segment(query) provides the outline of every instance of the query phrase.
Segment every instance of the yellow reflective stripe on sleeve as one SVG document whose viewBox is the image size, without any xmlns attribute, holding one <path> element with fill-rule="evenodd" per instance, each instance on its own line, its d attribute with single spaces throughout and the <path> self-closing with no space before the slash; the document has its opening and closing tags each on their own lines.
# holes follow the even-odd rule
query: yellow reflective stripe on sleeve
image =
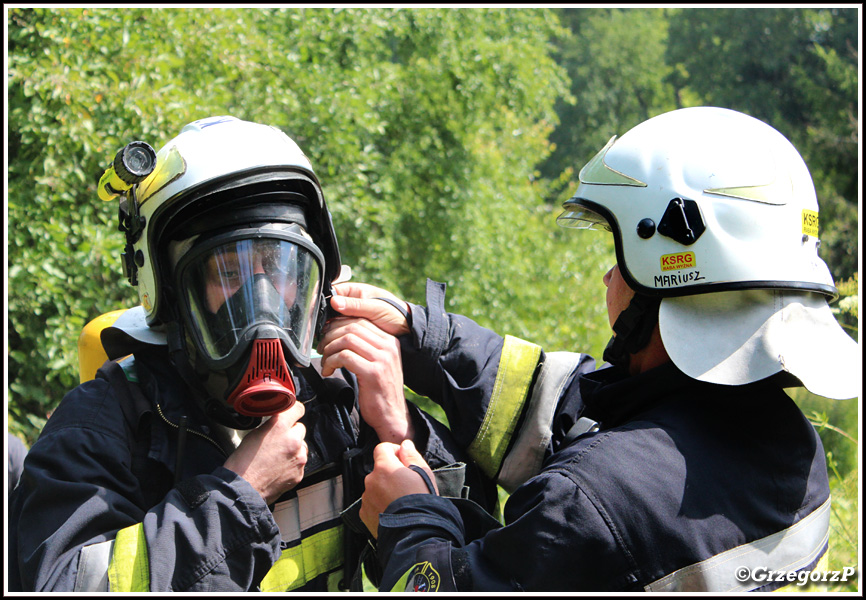
<svg viewBox="0 0 866 600">
<path fill-rule="evenodd" d="M 142 524 L 137 524 L 118 531 L 116 536 L 111 560 L 108 569 L 109 584 L 111 592 L 145 592 L 150 590 L 148 553 Z"/>
<path fill-rule="evenodd" d="M 401 578 L 397 580 L 397 581 L 390 591 L 393 592 L 405 592 L 407 584 L 409 578 L 413 573 L 415 568 L 414 566 L 405 572 Z"/>
<path fill-rule="evenodd" d="M 498 473 L 516 424 L 527 398 L 529 387 L 539 361 L 541 350 L 538 346 L 511 336 L 506 336 L 494 385 L 487 411 L 481 426 L 475 438 L 468 448 L 470 455 L 486 475 L 492 478 Z"/>
<path fill-rule="evenodd" d="M 540 471 L 546 449 L 552 436 L 552 422 L 559 399 L 580 362 L 582 354 L 567 352 L 548 352 L 538 373 L 530 395 L 521 426 L 499 472 L 498 484 L 510 493 Z"/>
<path fill-rule="evenodd" d="M 262 592 L 276 592 L 296 589 L 320 575 L 340 567 L 343 560 L 343 525 L 338 526 L 321 532 L 304 539 L 299 545 L 283 550 L 282 554 L 262 580 L 260 588 Z"/>
</svg>

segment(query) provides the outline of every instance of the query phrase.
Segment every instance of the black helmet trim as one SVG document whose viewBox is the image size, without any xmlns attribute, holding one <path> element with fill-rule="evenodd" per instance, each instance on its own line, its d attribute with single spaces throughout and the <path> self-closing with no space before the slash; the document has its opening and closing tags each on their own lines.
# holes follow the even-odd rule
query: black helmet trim
<svg viewBox="0 0 866 600">
<path fill-rule="evenodd" d="M 318 284 L 319 290 L 317 296 L 321 298 L 323 282 L 322 278 L 324 258 L 318 247 L 303 236 L 289 231 L 282 231 L 269 226 L 258 228 L 238 229 L 199 239 L 189 251 L 179 258 L 172 279 L 179 306 L 184 305 L 184 309 L 180 311 L 186 333 L 195 341 L 196 351 L 207 363 L 210 369 L 218 370 L 237 362 L 239 353 L 244 351 L 245 344 L 237 344 L 233 350 L 220 358 L 209 357 L 200 329 L 191 320 L 192 313 L 187 293 L 183 289 L 187 265 L 197 257 L 207 254 L 214 249 L 232 242 L 244 240 L 282 240 L 305 250 L 319 265 Z M 309 356 L 303 356 L 295 341 L 277 327 L 273 327 L 272 334 L 285 342 L 295 362 L 303 366 L 309 365 Z M 314 304 L 306 308 L 312 310 L 309 327 L 314 333 L 318 325 L 318 300 L 313 300 Z"/>
<path fill-rule="evenodd" d="M 833 286 L 797 281 L 778 281 L 764 280 L 725 282 L 718 282 L 706 284 L 694 283 L 685 287 L 673 288 L 660 287 L 654 288 L 641 285 L 630 272 L 628 263 L 625 259 L 623 249 L 621 227 L 613 213 L 605 207 L 597 203 L 587 199 L 575 196 L 564 203 L 564 208 L 571 208 L 575 206 L 581 206 L 597 213 L 605 219 L 614 238 L 616 258 L 622 275 L 628 286 L 636 292 L 655 297 L 678 297 L 724 291 L 755 289 L 782 289 L 817 292 L 834 299 L 838 297 L 838 290 Z M 677 275 L 668 275 L 667 277 L 677 277 Z M 688 282 L 673 282 L 679 284 Z"/>
<path fill-rule="evenodd" d="M 184 215 L 193 215 L 202 202 L 208 204 L 207 211 L 239 207 L 251 203 L 250 198 L 258 193 L 279 192 L 295 194 L 284 198 L 284 204 L 290 207 L 297 206 L 296 202 L 303 202 L 303 224 L 324 257 L 324 294 L 329 293 L 330 283 L 340 274 L 341 260 L 336 235 L 317 180 L 306 173 L 295 170 L 276 170 L 272 168 L 248 171 L 242 177 L 234 174 L 191 189 L 161 206 L 151 217 L 147 243 L 150 249 L 155 281 L 159 282 L 160 298 L 155 299 L 155 317 L 152 324 L 169 321 L 176 318 L 165 299 L 166 293 L 171 284 L 166 252 L 169 238 L 190 237 L 179 229 L 178 224 L 196 221 Z M 282 219 L 264 216 L 261 221 L 278 221 Z M 289 222 L 299 222 L 300 217 L 290 215 Z M 292 213 L 290 208 L 285 214 Z"/>
</svg>

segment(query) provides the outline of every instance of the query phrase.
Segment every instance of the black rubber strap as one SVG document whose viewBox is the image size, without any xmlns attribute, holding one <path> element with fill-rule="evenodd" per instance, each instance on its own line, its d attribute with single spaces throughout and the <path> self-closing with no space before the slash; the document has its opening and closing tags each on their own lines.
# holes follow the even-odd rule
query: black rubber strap
<svg viewBox="0 0 866 600">
<path fill-rule="evenodd" d="M 424 469 L 417 465 L 408 465 L 408 467 L 420 475 L 424 481 L 428 489 L 431 494 L 438 495 L 434 486 L 428 474 Z"/>
<path fill-rule="evenodd" d="M 426 351 L 432 364 L 437 362 L 447 343 L 449 334 L 448 329 L 448 319 L 445 309 L 445 298 L 446 284 L 434 281 L 428 278 L 426 286 L 427 322 L 421 345 L 422 350 Z"/>
<path fill-rule="evenodd" d="M 377 298 L 374 298 L 383 301 L 389 304 L 398 310 L 408 321 L 409 319 L 409 314 L 405 307 L 401 305 L 398 301 L 388 298 L 381 297 Z"/>
</svg>

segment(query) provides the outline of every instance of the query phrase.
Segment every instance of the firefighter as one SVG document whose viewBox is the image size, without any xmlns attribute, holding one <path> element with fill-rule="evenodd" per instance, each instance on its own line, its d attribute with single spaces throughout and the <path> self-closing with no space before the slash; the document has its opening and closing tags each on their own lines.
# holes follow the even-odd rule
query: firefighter
<svg viewBox="0 0 866 600">
<path fill-rule="evenodd" d="M 485 493 L 483 480 L 476 487 L 445 427 L 403 399 L 402 380 L 340 369 L 322 378 L 311 346 L 326 317 L 327 299 L 342 270 L 337 240 L 319 181 L 298 145 L 277 128 L 228 117 L 213 117 L 190 123 L 157 153 L 139 141 L 124 148 L 100 183 L 100 198 L 120 200 L 120 225 L 126 236 L 124 269 L 142 304 L 124 313 L 102 336 L 110 357 L 95 377 L 67 393 L 32 448 L 10 510 L 10 589 L 28 591 L 161 591 L 214 592 L 361 589 L 360 562 L 368 538 L 357 514 L 365 474 L 372 468 L 372 450 L 378 442 L 414 439 L 456 495 Z M 393 342 L 376 350 L 398 361 L 398 348 Z"/>
<path fill-rule="evenodd" d="M 827 398 L 846 399 L 859 394 L 861 367 L 857 344 L 838 325 L 827 302 L 838 295 L 831 274 L 818 255 L 818 203 L 808 168 L 791 143 L 769 125 L 742 113 L 714 107 L 695 107 L 659 115 L 614 138 L 582 169 L 578 188 L 558 220 L 562 226 L 608 231 L 614 238 L 617 262 L 603 278 L 612 334 L 600 368 L 586 353 L 546 352 L 532 343 L 497 334 L 444 309 L 444 286 L 429 281 L 426 306 L 402 303 L 408 318 L 377 301 L 385 291 L 353 282 L 339 285 L 331 304 L 349 319 L 335 321 L 323 339 L 323 365 L 329 364 L 332 344 L 343 346 L 351 319 L 366 318 L 399 339 L 406 385 L 443 405 L 455 436 L 482 469 L 512 493 L 504 507 L 504 526 L 439 496 L 427 464 L 410 442 L 380 444 L 362 500 L 361 516 L 373 536 L 384 572 L 381 590 L 405 591 L 771 591 L 827 559 L 830 498 L 824 451 L 818 433 L 783 389 L 798 385 Z M 770 571 L 787 575 L 782 581 L 758 576 Z"/>
</svg>

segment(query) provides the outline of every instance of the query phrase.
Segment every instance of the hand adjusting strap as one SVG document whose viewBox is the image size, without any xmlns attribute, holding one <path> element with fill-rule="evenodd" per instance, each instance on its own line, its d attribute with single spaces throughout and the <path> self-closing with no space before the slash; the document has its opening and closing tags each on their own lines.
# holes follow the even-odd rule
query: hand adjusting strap
<svg viewBox="0 0 866 600">
<path fill-rule="evenodd" d="M 434 495 L 438 495 L 434 486 L 428 474 L 424 469 L 417 465 L 412 464 L 407 466 L 409 468 L 417 473 L 421 476 L 425 483 L 430 493 Z"/>
<path fill-rule="evenodd" d="M 374 299 L 383 301 L 389 304 L 395 308 L 405 317 L 408 323 L 409 320 L 409 313 L 400 303 L 395 300 L 390 298 L 379 297 Z"/>
</svg>

